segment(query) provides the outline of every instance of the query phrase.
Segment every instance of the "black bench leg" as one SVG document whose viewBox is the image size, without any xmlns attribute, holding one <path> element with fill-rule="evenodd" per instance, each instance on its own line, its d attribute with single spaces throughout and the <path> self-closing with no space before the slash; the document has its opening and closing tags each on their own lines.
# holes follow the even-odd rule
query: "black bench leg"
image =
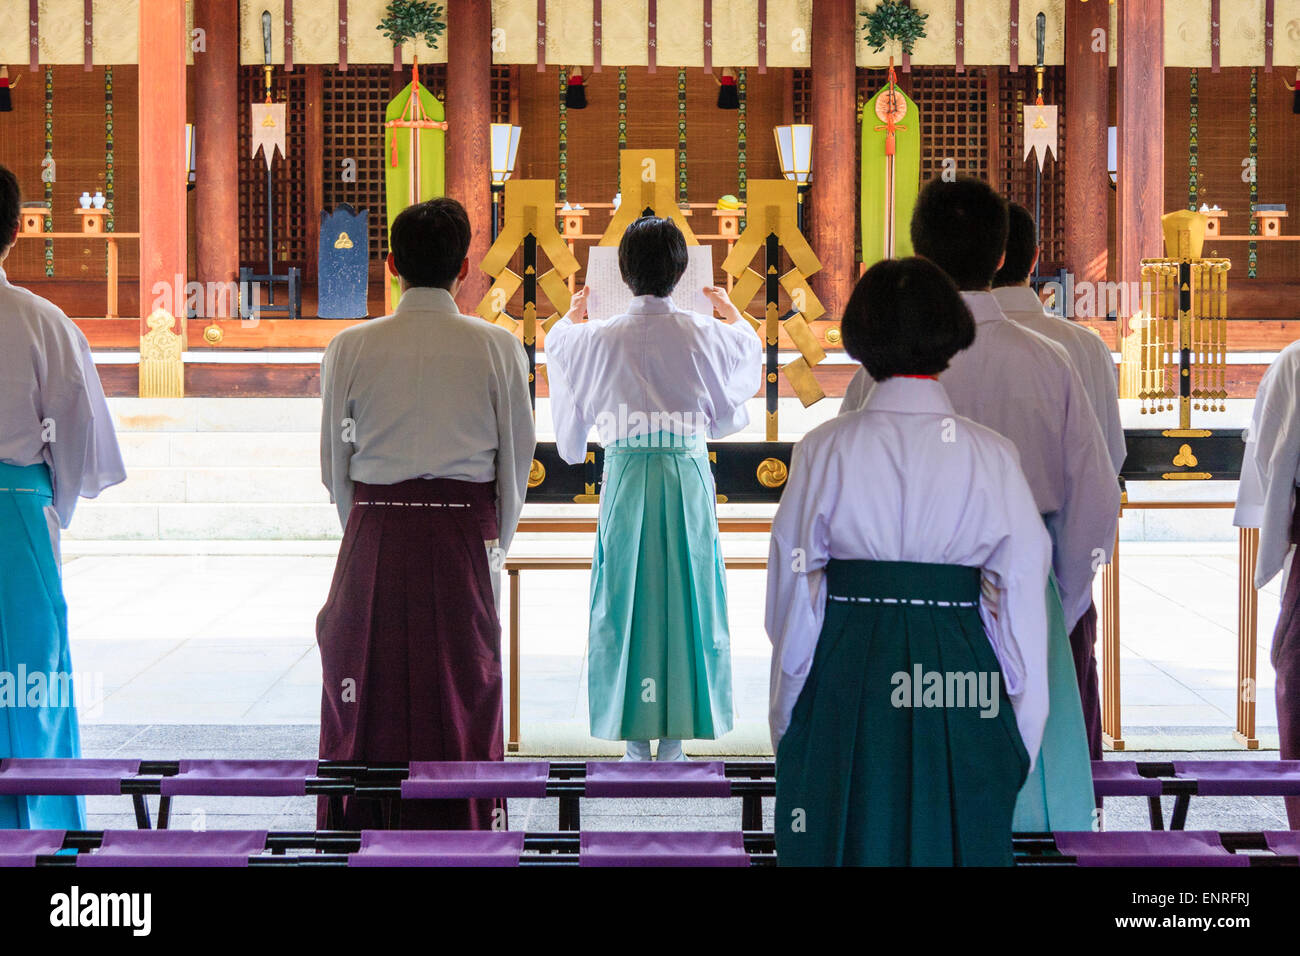
<svg viewBox="0 0 1300 956">
<path fill-rule="evenodd" d="M 1151 828 L 1154 831 L 1159 831 L 1164 829 L 1161 800 L 1160 796 L 1149 796 L 1148 799 Z"/>
<path fill-rule="evenodd" d="M 132 799 L 135 815 L 137 828 L 141 830 L 146 830 L 151 829 L 151 824 L 148 806 L 144 794 L 132 794 Z"/>
<path fill-rule="evenodd" d="M 1190 794 L 1177 794 L 1170 824 L 1170 830 L 1184 830 L 1185 824 L 1190 805 Z"/>
<path fill-rule="evenodd" d="M 332 794 L 328 797 L 327 804 L 326 829 L 331 830 L 341 829 L 344 817 L 343 798 L 341 794 Z"/>
<path fill-rule="evenodd" d="M 158 829 L 168 829 L 170 817 L 171 796 L 160 796 L 158 816 Z"/>
<path fill-rule="evenodd" d="M 580 798 L 576 796 L 559 796 L 559 813 L 558 826 L 560 831 L 576 831 L 580 829 Z"/>
<path fill-rule="evenodd" d="M 762 829 L 762 798 L 760 794 L 747 794 L 742 797 L 742 812 L 741 829 L 745 831 L 756 831 Z"/>
</svg>

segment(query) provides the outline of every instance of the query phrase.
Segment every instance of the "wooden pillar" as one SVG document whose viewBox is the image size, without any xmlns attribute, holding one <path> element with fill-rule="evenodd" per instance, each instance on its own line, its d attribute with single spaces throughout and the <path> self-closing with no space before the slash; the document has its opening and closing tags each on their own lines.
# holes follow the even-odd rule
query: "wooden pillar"
<svg viewBox="0 0 1300 956">
<path fill-rule="evenodd" d="M 1259 740 L 1256 734 L 1257 667 L 1258 594 L 1254 584 L 1258 556 L 1259 528 L 1239 528 L 1238 644 L 1237 697 L 1235 739 L 1249 750 L 1259 749 Z"/>
<path fill-rule="evenodd" d="M 224 0 L 195 0 L 194 27 L 204 29 L 206 50 L 194 52 L 196 181 L 195 192 L 196 278 L 199 282 L 230 283 L 236 281 L 239 264 L 238 198 L 238 136 L 239 114 L 238 57 L 239 34 L 238 5 Z M 229 302 L 230 296 L 205 296 L 205 301 Z"/>
<path fill-rule="evenodd" d="M 470 271 L 457 299 L 463 313 L 472 311 L 488 290 L 490 279 L 478 268 L 490 245 L 491 201 L 490 197 L 491 45 L 491 4 L 469 0 L 447 0 L 447 43 L 449 67 L 446 84 L 446 113 L 449 126 L 446 141 L 446 193 L 466 207 L 473 233 L 469 253 Z"/>
<path fill-rule="evenodd" d="M 810 242 L 820 261 L 822 270 L 811 278 L 817 294 L 834 320 L 839 320 L 857 276 L 854 251 L 857 217 L 853 212 L 857 170 L 855 140 L 857 135 L 855 41 L 858 23 L 855 0 L 818 0 L 812 24 L 811 119 L 814 129 L 813 182 L 811 192 L 811 213 L 807 226 Z"/>
<path fill-rule="evenodd" d="M 1084 3 L 1066 3 L 1065 26 L 1065 131 L 1064 150 L 1068 158 L 1064 168 L 1065 208 L 1065 264 L 1077 282 L 1104 282 L 1107 276 L 1108 254 L 1108 216 L 1099 213 L 1109 208 L 1109 177 L 1107 167 L 1109 88 L 1109 6 L 1100 2 Z M 1100 50 L 1093 35 L 1101 29 Z"/>
<path fill-rule="evenodd" d="M 324 96 L 323 67 L 313 64 L 305 66 L 306 80 L 305 134 L 304 142 L 305 152 L 306 208 L 302 211 L 306 236 L 306 260 L 304 264 L 304 275 L 309 281 L 318 282 L 318 248 L 321 222 L 320 215 L 324 205 L 323 170 L 324 135 L 323 100 Z M 331 174 L 339 175 L 335 169 Z"/>
<path fill-rule="evenodd" d="M 183 393 L 182 351 L 185 341 L 185 290 L 187 265 L 186 124 L 186 13 L 184 0 L 139 0 L 139 164 L 141 345 L 140 392 L 142 397 L 180 397 Z"/>
<path fill-rule="evenodd" d="M 1131 292 L 1139 287 L 1141 257 L 1160 257 L 1163 247 L 1161 220 L 1164 198 L 1164 14 L 1161 0 L 1124 0 L 1118 7 L 1117 253 L 1120 259 L 1113 271 L 1116 278 L 1126 284 L 1129 315 L 1140 306 Z M 1127 315 L 1121 317 L 1121 332 L 1127 334 Z"/>
</svg>

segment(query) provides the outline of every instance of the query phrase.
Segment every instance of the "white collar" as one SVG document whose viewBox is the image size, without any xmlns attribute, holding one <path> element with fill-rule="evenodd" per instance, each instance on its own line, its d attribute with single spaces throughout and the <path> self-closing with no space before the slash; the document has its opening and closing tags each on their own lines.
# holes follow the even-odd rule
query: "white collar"
<svg viewBox="0 0 1300 956">
<path fill-rule="evenodd" d="M 628 305 L 626 314 L 670 314 L 678 311 L 671 297 L 659 297 L 647 295 L 634 297 Z"/>
<path fill-rule="evenodd" d="M 991 292 L 983 291 L 962 291 L 960 295 L 971 312 L 974 319 L 977 324 L 998 320 L 1005 320 L 1006 318 L 996 298 Z"/>
<path fill-rule="evenodd" d="M 1036 292 L 1028 286 L 1005 286 L 993 290 L 993 295 L 1002 310 L 1006 313 L 1018 312 L 1036 314 L 1047 314 Z"/>
<path fill-rule="evenodd" d="M 454 298 L 447 289 L 436 287 L 412 287 L 403 291 L 395 310 L 395 314 L 418 311 L 460 314 Z"/>
<path fill-rule="evenodd" d="M 893 377 L 874 384 L 863 405 L 861 410 L 921 414 L 955 414 L 948 394 L 939 381 L 926 378 L 921 379 L 913 378 Z"/>
</svg>

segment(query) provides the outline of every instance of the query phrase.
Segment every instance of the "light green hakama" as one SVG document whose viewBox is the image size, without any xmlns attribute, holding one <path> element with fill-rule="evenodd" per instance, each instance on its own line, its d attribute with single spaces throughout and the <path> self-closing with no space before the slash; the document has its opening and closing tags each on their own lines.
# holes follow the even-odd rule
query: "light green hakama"
<svg viewBox="0 0 1300 956">
<path fill-rule="evenodd" d="M 1012 828 L 1017 832 L 1041 832 L 1057 830 L 1094 830 L 1095 800 L 1088 744 L 1072 653 L 1056 581 L 1052 575 L 1047 588 L 1048 641 L 1049 714 L 1038 759 L 1018 796 Z"/>
<path fill-rule="evenodd" d="M 658 433 L 622 440 L 605 448 L 605 470 L 591 584 L 588 661 L 591 733 L 594 737 L 614 740 L 713 739 L 731 730 L 733 719 L 732 686 L 724 568 L 716 520 L 714 486 L 705 438 Z"/>
</svg>

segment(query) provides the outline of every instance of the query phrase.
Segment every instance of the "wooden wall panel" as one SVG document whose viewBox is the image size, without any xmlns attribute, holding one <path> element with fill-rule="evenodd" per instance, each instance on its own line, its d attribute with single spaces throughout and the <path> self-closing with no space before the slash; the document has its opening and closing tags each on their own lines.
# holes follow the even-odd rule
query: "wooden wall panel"
<svg viewBox="0 0 1300 956">
<path fill-rule="evenodd" d="M 88 73 L 79 66 L 53 66 L 53 151 L 57 176 L 53 192 L 53 230 L 76 231 L 80 226 L 75 212 L 81 192 L 103 190 L 106 179 L 105 154 L 105 68 L 96 67 Z M 42 200 L 41 164 L 44 154 L 45 71 L 32 72 L 11 65 L 11 77 L 22 76 L 12 95 L 14 110 L 0 118 L 0 164 L 14 171 L 26 200 Z M 132 233 L 138 229 L 138 192 L 137 68 L 133 66 L 113 67 L 114 95 L 115 231 Z M 55 240 L 54 245 L 55 279 L 84 279 L 102 285 L 105 273 L 103 241 Z M 46 280 L 43 241 L 29 238 L 20 240 L 4 265 L 8 276 L 15 282 Z M 120 242 L 120 276 L 131 279 L 139 274 L 138 245 L 133 239 Z"/>
<path fill-rule="evenodd" d="M 1199 99 L 1198 147 L 1200 202 L 1220 206 L 1230 214 L 1221 224 L 1225 234 L 1239 235 L 1249 232 L 1249 184 L 1242 179 L 1242 162 L 1249 154 L 1249 68 L 1224 68 L 1218 75 L 1205 68 L 1198 71 Z M 1271 76 L 1260 71 L 1258 78 L 1257 140 L 1258 153 L 1256 173 L 1259 203 L 1286 203 L 1292 216 L 1283 222 L 1285 234 L 1300 234 L 1300 168 L 1294 159 L 1300 154 L 1300 124 L 1291 109 L 1291 96 L 1275 73 Z M 1190 69 L 1180 68 L 1166 70 L 1166 166 L 1164 202 L 1165 212 L 1188 207 L 1188 152 Z M 1258 242 L 1258 280 L 1300 280 L 1300 242 Z M 1207 254 L 1225 256 L 1234 260 L 1229 288 L 1246 279 L 1247 244 L 1241 241 L 1207 245 Z M 1294 315 L 1300 305 L 1279 302 L 1273 316 Z"/>
</svg>

